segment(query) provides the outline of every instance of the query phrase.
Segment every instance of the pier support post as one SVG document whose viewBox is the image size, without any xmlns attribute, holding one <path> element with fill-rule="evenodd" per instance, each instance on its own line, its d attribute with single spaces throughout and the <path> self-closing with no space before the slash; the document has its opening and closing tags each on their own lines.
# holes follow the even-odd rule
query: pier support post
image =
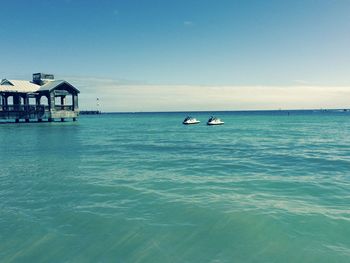
<svg viewBox="0 0 350 263">
<path fill-rule="evenodd" d="M 29 119 L 25 119 L 25 122 L 28 123 L 29 123 Z"/>
<path fill-rule="evenodd" d="M 15 119 L 15 123 L 19 123 L 19 119 Z"/>
<path fill-rule="evenodd" d="M 38 119 L 38 122 L 42 122 L 42 119 Z"/>
<path fill-rule="evenodd" d="M 73 118 L 74 123 L 76 120 L 76 118 Z"/>
<path fill-rule="evenodd" d="M 66 120 L 63 118 L 61 118 L 61 122 L 64 122 Z"/>
<path fill-rule="evenodd" d="M 48 118 L 48 122 L 52 122 L 53 120 L 53 118 Z"/>
</svg>

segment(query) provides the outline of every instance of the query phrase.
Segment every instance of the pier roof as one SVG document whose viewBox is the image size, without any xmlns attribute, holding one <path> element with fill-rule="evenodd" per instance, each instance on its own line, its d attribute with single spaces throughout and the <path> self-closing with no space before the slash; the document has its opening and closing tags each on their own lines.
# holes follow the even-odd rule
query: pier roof
<svg viewBox="0 0 350 263">
<path fill-rule="evenodd" d="M 61 87 L 62 87 L 63 84 L 67 88 L 77 93 L 80 93 L 79 90 L 67 82 L 63 80 L 58 80 L 50 81 L 45 84 L 41 86 L 30 81 L 20 80 L 14 80 L 2 79 L 0 83 L 0 92 L 9 92 L 28 93 L 44 91 L 49 91 L 49 92 L 56 88 Z"/>
<path fill-rule="evenodd" d="M 29 81 L 21 80 L 12 80 L 3 79 L 0 83 L 0 91 L 9 92 L 21 92 L 25 93 L 30 92 L 37 92 L 40 87 L 40 86 Z"/>
<path fill-rule="evenodd" d="M 77 89 L 66 81 L 62 80 L 55 80 L 47 83 L 40 87 L 38 91 L 50 91 L 62 85 L 66 85 L 67 86 L 71 89 L 78 93 L 79 93 L 79 90 Z"/>
</svg>

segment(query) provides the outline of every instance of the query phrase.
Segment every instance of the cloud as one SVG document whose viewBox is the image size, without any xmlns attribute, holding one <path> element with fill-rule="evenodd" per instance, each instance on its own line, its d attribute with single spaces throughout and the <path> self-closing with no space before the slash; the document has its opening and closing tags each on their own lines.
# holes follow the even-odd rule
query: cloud
<svg viewBox="0 0 350 263">
<path fill-rule="evenodd" d="M 297 79 L 297 80 L 292 81 L 298 85 L 303 85 L 307 86 L 305 85 L 311 86 L 315 86 L 319 85 L 315 82 L 312 82 L 310 81 Z"/>
<path fill-rule="evenodd" d="M 183 24 L 184 26 L 189 27 L 194 25 L 194 22 L 192 21 L 184 21 Z"/>
<path fill-rule="evenodd" d="M 288 109 L 309 109 L 332 108 L 349 108 L 350 94 L 350 87 L 328 86 L 310 86 L 300 85 L 284 87 L 266 86 L 212 86 L 190 85 L 153 85 L 133 84 L 116 80 L 91 78 L 89 79 L 80 79 L 76 80 L 67 78 L 81 90 L 80 99 L 80 105 L 81 109 L 94 109 L 96 106 L 96 98 L 100 98 L 100 106 L 103 111 L 188 111 L 219 110 L 265 110 Z"/>
</svg>

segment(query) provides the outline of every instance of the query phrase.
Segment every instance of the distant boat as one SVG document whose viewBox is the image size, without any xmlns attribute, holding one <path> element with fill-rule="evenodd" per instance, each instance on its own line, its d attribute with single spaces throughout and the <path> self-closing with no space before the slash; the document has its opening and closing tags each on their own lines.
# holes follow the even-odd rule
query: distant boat
<svg viewBox="0 0 350 263">
<path fill-rule="evenodd" d="M 193 118 L 189 116 L 188 116 L 184 119 L 183 124 L 186 125 L 197 124 L 201 122 L 195 118 Z"/>
<path fill-rule="evenodd" d="M 225 122 L 221 121 L 221 119 L 214 117 L 210 117 L 208 121 L 207 120 L 207 125 L 223 125 L 224 123 Z"/>
</svg>

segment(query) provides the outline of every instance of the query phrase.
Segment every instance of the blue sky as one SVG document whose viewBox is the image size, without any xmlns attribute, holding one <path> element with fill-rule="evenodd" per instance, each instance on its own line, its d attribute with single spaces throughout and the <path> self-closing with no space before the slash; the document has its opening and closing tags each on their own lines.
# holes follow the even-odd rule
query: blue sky
<svg viewBox="0 0 350 263">
<path fill-rule="evenodd" d="M 0 78 L 29 78 L 32 72 L 48 72 L 81 85 L 86 97 L 86 103 L 93 103 L 91 99 L 99 94 L 103 97 L 103 80 L 114 83 L 111 94 L 117 97 L 120 85 L 146 85 L 144 90 L 151 85 L 166 89 L 171 85 L 173 97 L 176 86 L 185 85 L 191 95 L 191 87 L 203 86 L 202 91 L 205 94 L 211 86 L 240 87 L 248 86 L 287 87 L 304 85 L 309 86 L 329 87 L 350 86 L 350 0 L 296 0 L 292 1 L 254 0 L 229 1 L 223 0 L 177 0 L 172 1 L 160 0 L 88 1 L 66 0 L 26 1 L 13 0 L 2 2 L 0 8 L 2 16 L 0 24 L 0 31 L 2 38 L 0 49 L 1 59 Z M 155 100 L 145 108 L 152 110 L 160 107 Z M 206 98 L 197 108 L 205 110 Z M 133 96 L 144 96 L 140 91 Z M 116 109 L 115 110 L 133 110 L 128 108 Z M 109 111 L 115 109 L 108 104 Z M 183 109 L 184 105 L 179 105 L 179 110 Z M 96 88 L 96 83 L 102 86 Z M 255 108 L 262 107 L 257 104 Z"/>
</svg>

